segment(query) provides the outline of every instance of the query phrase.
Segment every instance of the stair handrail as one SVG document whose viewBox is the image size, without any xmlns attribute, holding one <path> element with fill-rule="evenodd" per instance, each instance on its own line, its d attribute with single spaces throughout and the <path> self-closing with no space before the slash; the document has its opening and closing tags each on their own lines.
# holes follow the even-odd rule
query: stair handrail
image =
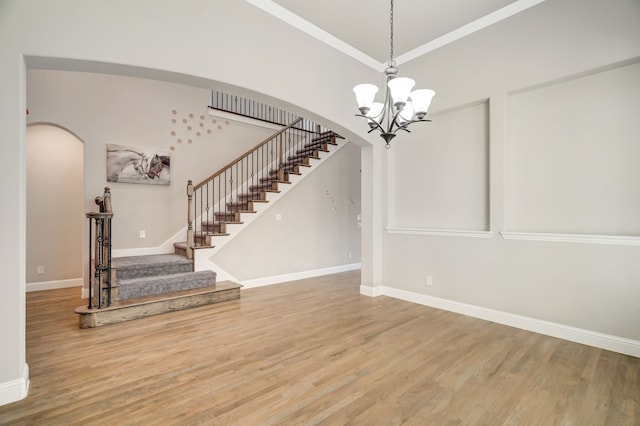
<svg viewBox="0 0 640 426">
<path fill-rule="evenodd" d="M 290 123 L 263 140 L 237 157 L 197 184 L 187 181 L 187 240 L 186 255 L 188 259 L 193 259 L 196 242 L 204 240 L 203 246 L 211 246 L 211 235 L 226 233 L 227 224 L 239 222 L 238 210 L 253 209 L 254 202 L 259 202 L 258 198 L 266 196 L 263 192 L 270 189 L 263 182 L 263 178 L 272 181 L 284 181 L 286 175 L 284 171 L 285 160 L 311 136 L 320 133 L 321 127 L 312 123 L 314 128 L 303 128 L 299 123 L 309 123 L 302 117 L 297 117 Z M 240 192 L 248 189 L 250 197 L 246 197 L 247 193 Z M 225 219 L 218 219 L 218 215 L 223 215 Z"/>
<path fill-rule="evenodd" d="M 268 137 L 233 160 L 226 165 L 221 168 L 216 172 L 203 180 L 199 183 L 192 187 L 194 191 L 195 191 L 201 188 L 208 182 L 214 179 L 239 162 L 252 153 L 279 136 L 280 136 L 290 129 L 303 120 L 303 117 L 298 117 L 298 118 L 282 129 Z"/>
</svg>

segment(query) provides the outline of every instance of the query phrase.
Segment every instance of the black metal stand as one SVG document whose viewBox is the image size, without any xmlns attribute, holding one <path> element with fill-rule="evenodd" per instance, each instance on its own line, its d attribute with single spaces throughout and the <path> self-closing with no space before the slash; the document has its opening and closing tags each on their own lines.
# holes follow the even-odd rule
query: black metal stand
<svg viewBox="0 0 640 426">
<path fill-rule="evenodd" d="M 114 213 L 87 213 L 86 215 L 90 222 L 89 239 L 89 301 L 88 308 L 92 310 L 93 304 L 93 296 L 94 284 L 97 301 L 97 308 L 100 309 L 103 305 L 103 300 L 102 290 L 106 288 L 106 305 L 110 307 L 111 301 L 111 221 Z M 92 228 L 95 228 L 95 239 L 92 238 Z M 92 263 L 92 250 L 93 252 L 93 266 Z"/>
<path fill-rule="evenodd" d="M 112 285 L 111 262 L 111 221 L 113 214 L 111 207 L 111 195 L 109 187 L 105 187 L 103 196 L 96 197 L 95 202 L 100 208 L 100 212 L 95 212 L 87 213 L 86 216 L 89 220 L 89 296 L 88 308 L 92 310 L 94 302 L 94 284 L 95 288 L 98 309 L 102 308 L 103 304 L 103 290 L 106 290 L 106 306 L 111 306 L 111 289 Z M 95 227 L 95 240 L 92 231 Z"/>
</svg>

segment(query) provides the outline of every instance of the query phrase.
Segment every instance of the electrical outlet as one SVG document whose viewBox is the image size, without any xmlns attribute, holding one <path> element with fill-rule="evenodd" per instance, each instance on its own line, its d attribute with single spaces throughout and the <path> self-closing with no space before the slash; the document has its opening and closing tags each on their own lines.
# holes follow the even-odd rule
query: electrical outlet
<svg viewBox="0 0 640 426">
<path fill-rule="evenodd" d="M 433 284 L 432 276 L 427 276 L 426 281 L 427 286 L 432 286 Z"/>
<path fill-rule="evenodd" d="M 36 272 L 39 275 L 43 275 L 45 272 L 45 267 L 43 266 L 38 266 L 37 265 Z"/>
<path fill-rule="evenodd" d="M 146 231 L 144 230 L 140 230 L 139 233 L 139 238 L 142 239 L 146 238 Z"/>
<path fill-rule="evenodd" d="M 279 212 L 278 214 L 275 214 L 275 221 L 282 221 L 282 216 Z"/>
<path fill-rule="evenodd" d="M 352 253 L 350 250 L 348 253 L 348 258 L 351 259 L 352 257 Z"/>
</svg>

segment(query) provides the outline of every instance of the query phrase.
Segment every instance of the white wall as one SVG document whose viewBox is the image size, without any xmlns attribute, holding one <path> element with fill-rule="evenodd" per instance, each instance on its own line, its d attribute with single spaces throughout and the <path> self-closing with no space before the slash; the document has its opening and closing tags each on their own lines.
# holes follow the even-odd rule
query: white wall
<svg viewBox="0 0 640 426">
<path fill-rule="evenodd" d="M 391 176 L 393 187 L 390 197 L 395 207 L 390 213 L 389 225 L 415 228 L 473 230 L 484 231 L 489 229 L 489 105 L 487 100 L 431 115 L 433 122 L 416 124 L 415 137 L 398 140 L 387 155 L 396 166 Z"/>
<path fill-rule="evenodd" d="M 638 186 L 640 171 L 638 164 L 640 157 L 640 123 L 637 119 L 640 108 L 640 61 L 611 69 L 597 70 L 590 74 L 509 95 L 507 113 L 506 185 L 505 206 L 507 229 L 536 232 L 640 236 L 640 193 Z"/>
<path fill-rule="evenodd" d="M 341 140 L 341 144 L 346 144 L 290 191 L 264 214 L 251 223 L 249 230 L 240 234 L 223 247 L 221 251 L 213 256 L 212 261 L 241 281 L 277 276 L 360 263 L 360 229 L 357 222 L 357 217 L 361 211 L 360 182 L 360 149 L 351 143 Z M 280 220 L 275 219 L 279 214 Z"/>
<path fill-rule="evenodd" d="M 211 92 L 205 89 L 145 79 L 92 73 L 44 70 L 29 70 L 28 75 L 28 102 L 30 110 L 29 122 L 49 122 L 58 124 L 75 133 L 85 141 L 84 208 L 86 212 L 98 210 L 93 198 L 102 194 L 105 186 L 110 187 L 114 212 L 112 244 L 114 250 L 158 247 L 186 225 L 186 186 L 189 179 L 199 182 L 271 134 L 274 130 L 209 116 L 207 109 Z M 135 146 L 168 152 L 171 156 L 171 184 L 167 186 L 111 182 L 106 181 L 106 144 L 115 144 Z M 144 230 L 147 238 L 139 239 L 139 230 Z"/>
<path fill-rule="evenodd" d="M 27 132 L 27 203 L 26 278 L 29 289 L 45 289 L 51 285 L 81 285 L 83 274 L 83 229 L 84 225 L 83 202 L 83 143 L 71 133 L 59 127 L 46 124 L 41 124 L 28 127 Z M 43 267 L 42 273 L 38 273 L 38 267 Z"/>
<path fill-rule="evenodd" d="M 107 3 L 91 1 L 63 0 L 55 3 L 37 0 L 17 1 L 8 0 L 0 3 L 0 94 L 0 126 L 3 130 L 3 154 L 9 159 L 0 172 L 5 206 L 0 215 L 0 248 L 3 276 L 0 286 L 0 347 L 0 404 L 25 396 L 28 379 L 28 369 L 25 363 L 25 149 L 26 67 L 69 70 L 111 73 L 162 80 L 207 89 L 214 83 L 220 84 L 220 90 L 248 96 L 317 119 L 359 145 L 368 144 L 363 138 L 349 130 L 353 123 L 361 124 L 353 114 L 352 86 L 354 81 L 377 76 L 374 71 L 294 29 L 245 2 L 230 2 L 219 0 L 192 0 L 185 2 L 128 1 L 118 0 Z M 91 152 L 88 132 L 76 127 L 76 133 L 86 142 L 85 156 L 102 158 L 102 152 Z M 85 194 L 102 193 L 101 180 L 86 182 Z M 101 139 L 123 140 L 115 128 Z M 137 231 L 141 223 L 130 223 L 119 227 Z M 114 199 L 116 209 L 124 203 Z M 134 135 L 137 143 L 145 135 Z M 99 103 L 99 99 L 86 98 L 91 102 Z M 163 188 L 155 187 L 156 192 L 163 192 Z M 173 213 L 166 213 L 172 221 Z"/>
<path fill-rule="evenodd" d="M 363 149 L 362 164 L 362 240 L 363 284 L 379 288 L 382 284 L 511 312 L 638 340 L 638 313 L 632 302 L 639 299 L 638 247 L 501 240 L 497 232 L 505 229 L 505 118 L 508 93 L 640 56 L 640 26 L 637 0 L 548 0 L 514 17 L 399 67 L 401 74 L 413 76 L 421 87 L 433 87 L 437 92 L 434 110 L 445 110 L 489 99 L 489 212 L 490 240 L 384 233 L 386 161 L 381 145 Z M 5 205 L 0 214 L 0 255 L 3 277 L 0 287 L 0 383 L 4 384 L 3 402 L 23 396 L 28 373 L 25 364 L 24 314 L 25 186 L 25 59 L 29 66 L 121 73 L 185 83 L 205 88 L 214 80 L 241 94 L 245 91 L 293 111 L 307 110 L 359 146 L 365 146 L 360 119 L 354 117 L 351 87 L 357 82 L 377 79 L 380 75 L 241 1 L 195 0 L 179 2 L 158 2 L 150 0 L 105 2 L 66 0 L 53 2 L 33 0 L 6 0 L 0 3 L 0 125 L 4 133 L 3 153 L 8 160 L 0 171 Z M 422 285 L 426 272 L 434 276 L 434 286 L 428 290 Z M 394 142 L 420 137 L 418 131 Z M 460 218 L 465 221 L 483 221 L 474 215 Z M 294 51 L 297 62 L 287 60 Z"/>
<path fill-rule="evenodd" d="M 401 289 L 407 297 L 482 315 L 488 312 L 507 323 L 545 324 L 543 332 L 555 330 L 563 337 L 583 336 L 586 343 L 625 346 L 622 350 L 640 356 L 640 228 L 640 169 L 637 165 L 640 154 L 640 101 L 640 4 L 636 1 L 548 1 L 401 67 L 401 72 L 436 90 L 438 102 L 433 124 L 415 129 L 410 138 L 397 141 L 389 169 L 389 229 L 384 238 L 384 284 L 388 292 Z M 432 277 L 433 286 L 426 286 L 427 275 Z"/>
<path fill-rule="evenodd" d="M 112 243 L 115 251 L 155 249 L 186 226 L 186 183 L 189 178 L 197 183 L 275 132 L 274 129 L 208 115 L 209 90 L 150 80 L 102 74 L 31 69 L 28 73 L 28 101 L 31 113 L 27 121 L 43 121 L 59 123 L 82 135 L 87 142 L 86 171 L 76 182 L 81 191 L 83 180 L 93 191 L 87 189 L 78 211 L 96 211 L 94 200 L 104 186 L 110 186 L 114 211 Z M 350 143 L 293 191 L 277 204 L 285 219 L 274 225 L 272 220 L 261 219 L 252 224 L 251 232 L 241 234 L 238 242 L 234 241 L 222 249 L 220 266 L 240 280 L 253 279 L 360 262 L 360 233 L 355 219 L 360 210 L 360 151 Z M 171 185 L 167 187 L 106 181 L 105 146 L 111 143 L 138 146 L 167 151 L 171 156 Z M 64 279 L 69 272 L 55 255 L 62 256 L 65 261 L 76 259 L 81 266 L 88 254 L 81 251 L 87 244 L 77 245 L 79 253 L 52 251 L 28 244 L 27 258 L 36 257 L 41 264 L 60 263 L 55 279 Z M 36 165 L 29 169 L 31 180 L 46 180 L 51 170 Z M 30 220 L 27 230 L 28 236 L 42 233 Z M 29 199 L 39 199 L 40 192 L 29 193 Z M 88 238 L 88 220 L 78 227 L 86 226 L 84 238 Z M 139 230 L 145 230 L 146 239 L 139 239 Z M 55 202 L 49 196 L 43 203 Z"/>
</svg>

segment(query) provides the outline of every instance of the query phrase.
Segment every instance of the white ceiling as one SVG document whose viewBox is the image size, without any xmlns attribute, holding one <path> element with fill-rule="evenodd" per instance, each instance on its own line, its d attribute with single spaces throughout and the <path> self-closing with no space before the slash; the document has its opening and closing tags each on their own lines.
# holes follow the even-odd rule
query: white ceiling
<svg viewBox="0 0 640 426">
<path fill-rule="evenodd" d="M 378 70 L 384 69 L 390 55 L 390 0 L 332 0 L 312 1 L 290 0 L 246 0 L 256 6 L 345 53 Z M 545 0 L 394 0 L 394 56 L 398 64 L 410 60 L 535 5 Z"/>
</svg>

